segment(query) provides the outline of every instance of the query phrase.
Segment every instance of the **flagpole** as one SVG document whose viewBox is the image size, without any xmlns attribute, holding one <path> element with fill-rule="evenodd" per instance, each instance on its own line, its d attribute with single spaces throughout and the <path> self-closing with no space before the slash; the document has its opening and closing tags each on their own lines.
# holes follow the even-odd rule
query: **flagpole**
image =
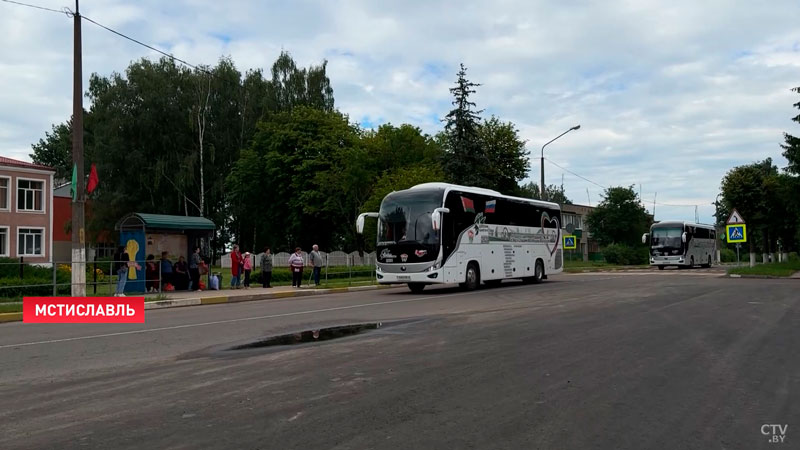
<svg viewBox="0 0 800 450">
<path fill-rule="evenodd" d="M 84 216 L 84 188 L 83 127 L 82 86 L 81 17 L 79 11 L 79 0 L 75 1 L 74 23 L 74 55 L 72 135 L 72 154 L 74 167 L 73 176 L 73 184 L 75 191 L 72 203 L 72 211 L 71 234 L 72 239 L 71 296 L 86 296 L 85 239 Z"/>
</svg>

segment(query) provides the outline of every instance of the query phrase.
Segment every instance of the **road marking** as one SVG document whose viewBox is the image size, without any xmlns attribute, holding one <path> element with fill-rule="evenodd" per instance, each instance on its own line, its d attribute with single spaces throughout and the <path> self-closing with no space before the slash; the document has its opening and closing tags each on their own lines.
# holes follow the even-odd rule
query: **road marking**
<svg viewBox="0 0 800 450">
<path fill-rule="evenodd" d="M 461 295 L 461 296 L 482 293 L 486 291 L 478 291 L 469 292 L 460 292 L 456 293 L 389 301 L 368 303 L 362 304 L 286 313 L 224 320 L 192 324 L 181 325 L 111 333 L 32 342 L 14 344 L 0 345 L 0 349 L 39 345 L 93 339 L 154 332 L 180 329 L 239 322 L 285 317 L 304 315 L 327 312 L 369 307 L 404 303 L 417 302 L 427 300 L 444 298 Z M 517 290 L 523 288 L 530 288 L 530 286 L 516 286 L 503 289 L 503 291 Z"/>
</svg>

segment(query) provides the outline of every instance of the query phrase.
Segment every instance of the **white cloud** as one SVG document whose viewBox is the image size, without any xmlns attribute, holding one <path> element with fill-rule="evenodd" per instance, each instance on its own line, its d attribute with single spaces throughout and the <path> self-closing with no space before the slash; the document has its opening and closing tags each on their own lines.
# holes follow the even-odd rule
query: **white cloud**
<svg viewBox="0 0 800 450">
<path fill-rule="evenodd" d="M 788 119 L 798 113 L 790 106 L 799 100 L 789 89 L 798 85 L 797 68 L 800 64 L 800 35 L 795 24 L 800 4 L 789 0 L 732 4 L 724 0 L 663 2 L 638 0 L 592 3 L 574 0 L 465 2 L 451 0 L 391 2 L 302 0 L 287 2 L 184 0 L 175 2 L 99 0 L 82 5 L 84 15 L 194 63 L 213 64 L 223 55 L 231 55 L 240 70 L 269 67 L 282 49 L 290 51 L 301 66 L 328 60 L 337 106 L 355 121 L 412 123 L 433 134 L 450 107 L 449 91 L 460 62 L 466 63 L 470 79 L 482 84 L 474 98 L 480 109 L 516 124 L 532 155 L 530 179 L 539 180 L 538 158 L 541 145 L 577 123 L 582 127 L 548 146 L 545 153 L 554 162 L 602 185 L 643 185 L 643 198 L 651 200 L 657 191 L 659 203 L 698 205 L 701 220 L 709 221 L 720 180 L 731 167 L 767 157 L 785 165 L 779 146 L 783 131 L 800 133 Z M 71 114 L 72 20 L 62 15 L 1 3 L 0 24 L 5 39 L 0 54 L 0 154 L 26 159 L 31 147 L 55 123 L 65 120 Z M 131 60 L 157 54 L 84 22 L 84 88 L 91 73 L 123 72 Z M 563 173 L 568 196 L 585 203 L 587 187 L 594 203 L 600 199 L 600 188 L 547 163 L 547 182 L 559 184 Z M 657 218 L 694 218 L 694 207 L 657 207 Z M 36 0 L 39 5 L 61 9 L 62 1 Z"/>
</svg>

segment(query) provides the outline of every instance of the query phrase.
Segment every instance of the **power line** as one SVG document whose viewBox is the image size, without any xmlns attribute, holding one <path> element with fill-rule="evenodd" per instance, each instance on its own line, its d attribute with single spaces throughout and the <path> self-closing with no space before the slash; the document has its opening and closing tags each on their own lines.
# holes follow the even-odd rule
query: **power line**
<svg viewBox="0 0 800 450">
<path fill-rule="evenodd" d="M 124 34 L 99 23 L 84 15 L 81 15 L 82 18 L 110 32 L 130 41 L 156 52 L 169 58 L 179 62 L 193 69 L 208 73 L 210 72 L 175 56 Z"/>
<path fill-rule="evenodd" d="M 179 62 L 193 69 L 204 72 L 209 73 L 209 71 L 196 65 L 175 56 L 127 35 L 104 25 L 84 15 L 80 15 L 78 16 L 89 22 L 110 32 L 130 41 L 156 52 L 171 59 Z M 4 2 L 36 9 L 63 14 L 70 18 L 75 16 L 75 13 L 70 9 L 66 7 L 61 10 L 54 9 L 12 0 L 0 0 Z"/>
<path fill-rule="evenodd" d="M 607 189 L 608 187 L 609 186 L 604 186 L 578 174 L 567 169 L 550 160 L 547 158 L 545 158 L 549 163 L 575 176 L 595 185 L 603 189 Z"/>
<path fill-rule="evenodd" d="M 21 6 L 43 10 L 57 13 L 62 14 L 69 16 L 70 12 L 69 14 L 66 10 L 58 10 L 50 8 L 40 6 L 26 3 L 10 0 L 1 0 L 4 2 Z"/>
<path fill-rule="evenodd" d="M 590 183 L 603 189 L 605 189 L 608 187 L 602 185 L 561 166 L 554 162 L 546 158 L 545 158 L 549 163 L 569 173 Z M 653 203 L 657 205 L 663 206 L 674 207 L 691 207 L 695 208 L 699 205 L 677 204 L 665 203 L 657 202 L 653 200 L 647 200 L 640 198 L 640 201 L 648 203 L 648 204 Z"/>
</svg>

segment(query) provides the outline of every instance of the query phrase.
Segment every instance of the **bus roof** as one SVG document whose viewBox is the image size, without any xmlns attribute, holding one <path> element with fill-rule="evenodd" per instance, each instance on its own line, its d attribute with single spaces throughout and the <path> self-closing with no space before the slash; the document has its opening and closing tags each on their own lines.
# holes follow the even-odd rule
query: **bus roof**
<svg viewBox="0 0 800 450">
<path fill-rule="evenodd" d="M 671 226 L 687 226 L 705 228 L 714 230 L 716 226 L 712 225 L 691 222 L 681 221 L 662 221 L 652 224 L 651 228 Z"/>
<path fill-rule="evenodd" d="M 489 189 L 437 182 L 431 182 L 415 185 L 407 190 L 426 189 L 441 189 L 445 191 L 452 190 L 456 190 L 466 192 L 513 200 L 526 202 L 545 207 L 560 209 L 560 205 L 556 203 L 526 198 L 504 195 L 497 191 Z"/>
</svg>

